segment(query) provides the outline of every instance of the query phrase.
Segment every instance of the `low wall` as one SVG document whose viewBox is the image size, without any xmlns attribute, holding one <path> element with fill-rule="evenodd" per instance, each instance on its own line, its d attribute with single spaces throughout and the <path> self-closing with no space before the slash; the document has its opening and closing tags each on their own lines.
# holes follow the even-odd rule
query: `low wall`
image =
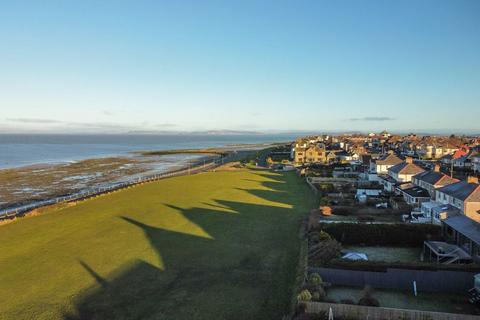
<svg viewBox="0 0 480 320">
<path fill-rule="evenodd" d="M 328 313 L 330 308 L 332 309 L 334 320 L 338 317 L 349 319 L 357 319 L 380 320 L 391 319 L 414 320 L 425 320 L 429 319 L 442 320 L 480 320 L 479 316 L 460 314 L 456 314 L 436 312 L 413 310 L 400 309 L 377 307 L 371 307 L 354 305 L 340 304 L 334 304 L 318 302 L 304 302 L 307 313 Z"/>
<path fill-rule="evenodd" d="M 474 272 L 440 270 L 436 271 L 387 268 L 385 272 L 365 271 L 350 270 L 333 268 L 309 268 L 309 272 L 319 273 L 323 280 L 334 285 L 339 285 L 361 287 L 368 285 L 377 288 L 407 290 L 413 290 L 413 286 L 412 282 L 416 280 L 417 291 L 432 292 L 453 292 L 467 294 L 467 291 L 473 287 L 473 282 Z"/>
</svg>

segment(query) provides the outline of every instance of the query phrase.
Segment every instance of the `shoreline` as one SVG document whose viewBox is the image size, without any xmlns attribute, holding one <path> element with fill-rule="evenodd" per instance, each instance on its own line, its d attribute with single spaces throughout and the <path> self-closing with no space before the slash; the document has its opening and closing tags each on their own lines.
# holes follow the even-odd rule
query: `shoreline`
<svg viewBox="0 0 480 320">
<path fill-rule="evenodd" d="M 8 170 L 41 169 L 46 167 L 57 166 L 79 163 L 80 162 L 99 159 L 118 158 L 131 158 L 136 156 L 163 155 L 188 154 L 227 154 L 228 152 L 244 150 L 258 150 L 277 145 L 282 145 L 290 142 L 286 141 L 284 142 L 245 143 L 231 143 L 216 147 L 188 148 L 172 149 L 147 149 L 127 150 L 105 154 L 100 154 L 83 157 L 81 156 L 61 159 L 43 160 L 36 162 L 27 162 L 13 165 L 0 163 L 0 175 L 3 171 Z"/>
<path fill-rule="evenodd" d="M 124 177 L 123 181 L 112 179 L 102 185 L 93 187 L 79 188 L 70 192 L 63 192 L 60 190 L 43 198 L 29 199 L 12 203 L 2 202 L 7 203 L 0 211 L 0 221 L 6 221 L 29 215 L 33 211 L 40 208 L 61 203 L 65 203 L 74 202 L 105 193 L 114 191 L 142 183 L 154 181 L 170 177 L 197 173 L 215 168 L 227 162 L 237 161 L 258 149 L 252 149 L 237 151 L 229 151 L 225 156 L 202 153 L 194 153 L 193 150 L 188 154 L 201 156 L 171 165 L 164 171 L 156 169 L 146 170 Z M 38 164 L 28 169 L 33 170 L 43 170 L 46 168 L 61 168 L 65 165 L 44 165 Z M 77 161 L 76 164 L 80 164 L 91 161 L 100 161 L 101 163 L 102 158 Z M 169 155 L 179 155 L 185 153 L 170 151 Z M 21 171 L 26 169 L 7 169 L 4 171 Z M 120 158 L 104 158 L 107 159 L 122 159 Z M 67 179 L 70 176 L 66 175 Z"/>
</svg>

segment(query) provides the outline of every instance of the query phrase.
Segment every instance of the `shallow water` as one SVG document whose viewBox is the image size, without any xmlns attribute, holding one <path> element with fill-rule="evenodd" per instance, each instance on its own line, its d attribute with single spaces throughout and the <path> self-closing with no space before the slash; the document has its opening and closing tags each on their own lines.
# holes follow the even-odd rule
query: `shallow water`
<svg viewBox="0 0 480 320">
<path fill-rule="evenodd" d="M 16 134 L 0 134 L 0 168 L 9 168 L 37 164 L 48 164 L 68 162 L 93 158 L 115 156 L 124 156 L 133 151 L 144 150 L 163 150 L 197 148 L 219 147 L 242 144 L 258 144 L 274 142 L 290 141 L 294 139 L 294 135 L 269 135 L 263 134 L 253 135 L 38 135 Z"/>
</svg>

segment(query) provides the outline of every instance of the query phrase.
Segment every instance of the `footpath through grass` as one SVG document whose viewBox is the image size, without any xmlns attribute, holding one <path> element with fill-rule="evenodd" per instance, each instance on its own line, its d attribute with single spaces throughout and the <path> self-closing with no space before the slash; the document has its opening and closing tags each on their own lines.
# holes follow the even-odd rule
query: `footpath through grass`
<svg viewBox="0 0 480 320">
<path fill-rule="evenodd" d="M 75 206 L 49 212 L 43 215 L 24 219 L 0 227 L 0 319 L 278 319 L 288 311 L 295 277 L 299 246 L 298 231 L 299 221 L 313 205 L 313 197 L 304 182 L 293 173 L 275 173 L 245 169 L 236 171 L 212 172 L 163 180 L 85 201 Z"/>
</svg>

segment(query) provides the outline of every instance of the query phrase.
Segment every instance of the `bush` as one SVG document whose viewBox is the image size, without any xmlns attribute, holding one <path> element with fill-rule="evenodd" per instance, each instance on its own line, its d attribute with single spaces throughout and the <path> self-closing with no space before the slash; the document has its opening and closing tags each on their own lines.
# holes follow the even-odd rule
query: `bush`
<svg viewBox="0 0 480 320">
<path fill-rule="evenodd" d="M 369 286 L 365 286 L 364 290 L 363 288 L 362 296 L 359 301 L 358 304 L 358 305 L 367 306 L 379 307 L 380 305 L 379 301 L 375 298 L 372 295 L 372 288 Z"/>
<path fill-rule="evenodd" d="M 309 290 L 303 290 L 298 296 L 298 301 L 311 301 L 312 297 L 312 296 Z"/>
<path fill-rule="evenodd" d="M 313 292 L 312 296 L 312 300 L 315 301 L 323 301 L 326 297 L 326 293 L 323 287 L 319 286 L 317 291 Z"/>
<path fill-rule="evenodd" d="M 359 260 L 333 259 L 328 262 L 327 266 L 332 268 L 362 271 L 384 272 L 389 268 L 408 269 L 417 270 L 436 271 L 440 270 L 461 271 L 476 273 L 480 273 L 480 266 L 477 264 L 434 264 L 427 262 L 419 262 L 415 261 L 407 262 L 395 262 L 373 261 L 367 260 L 369 261 Z"/>
<path fill-rule="evenodd" d="M 320 192 L 321 191 L 324 194 L 333 192 L 335 189 L 334 185 L 330 183 L 321 183 L 318 188 Z"/>
<path fill-rule="evenodd" d="M 323 206 L 328 206 L 330 202 L 329 198 L 327 197 L 321 197 L 320 200 L 320 205 Z"/>
<path fill-rule="evenodd" d="M 309 248 L 309 260 L 311 264 L 316 266 L 323 265 L 327 264 L 330 260 L 340 257 L 341 252 L 342 248 L 339 242 L 334 239 L 328 239 L 315 244 L 311 244 Z"/>
<path fill-rule="evenodd" d="M 315 285 L 320 285 L 324 282 L 323 281 L 321 277 L 318 273 L 311 273 L 309 276 L 309 282 Z"/>
</svg>

